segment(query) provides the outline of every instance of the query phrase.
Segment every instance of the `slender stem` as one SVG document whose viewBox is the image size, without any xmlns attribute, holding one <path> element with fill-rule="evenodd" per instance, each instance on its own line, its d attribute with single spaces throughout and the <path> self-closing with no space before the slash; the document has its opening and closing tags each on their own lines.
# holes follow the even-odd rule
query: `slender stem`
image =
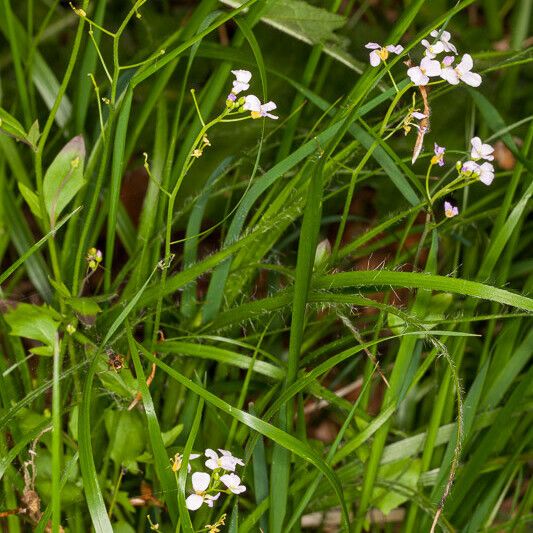
<svg viewBox="0 0 533 533">
<path fill-rule="evenodd" d="M 431 170 L 433 166 L 432 162 L 431 161 L 427 171 L 425 181 L 426 192 L 428 201 L 430 206 L 433 204 L 430 191 L 429 188 L 429 182 Z"/>
</svg>

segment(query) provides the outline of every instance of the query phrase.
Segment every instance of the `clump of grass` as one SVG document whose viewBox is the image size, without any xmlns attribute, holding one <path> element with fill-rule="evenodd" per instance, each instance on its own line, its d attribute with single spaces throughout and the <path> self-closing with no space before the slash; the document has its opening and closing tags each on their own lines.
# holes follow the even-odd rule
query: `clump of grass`
<svg viewBox="0 0 533 533">
<path fill-rule="evenodd" d="M 526 531 L 531 521 L 532 264 L 531 255 L 531 104 L 522 97 L 531 89 L 527 43 L 530 3 L 458 2 L 451 10 L 438 1 L 379 4 L 236 1 L 203 0 L 193 3 L 137 1 L 126 6 L 99 0 L 66 7 L 30 1 L 19 5 L 8 1 L 0 4 L 0 31 L 5 46 L 0 67 L 0 183 L 1 338 L 0 377 L 0 522 L 6 531 L 184 531 L 188 532 L 385 531 Z M 490 21 L 487 35 L 476 25 L 474 14 Z"/>
</svg>

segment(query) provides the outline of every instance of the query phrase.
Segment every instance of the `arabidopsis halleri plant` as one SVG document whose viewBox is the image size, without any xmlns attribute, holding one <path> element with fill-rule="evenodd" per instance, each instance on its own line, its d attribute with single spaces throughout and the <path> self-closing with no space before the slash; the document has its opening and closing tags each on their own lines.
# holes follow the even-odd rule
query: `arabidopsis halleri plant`
<svg viewBox="0 0 533 533">
<path fill-rule="evenodd" d="M 445 203 L 444 201 L 444 208 L 445 216 L 448 218 L 452 218 L 458 215 L 459 213 L 458 207 L 454 206 L 450 203 L 446 201 Z"/>
<path fill-rule="evenodd" d="M 211 477 L 209 474 L 202 472 L 195 472 L 192 476 L 192 486 L 194 493 L 187 497 L 186 502 L 186 507 L 190 510 L 198 510 L 205 502 L 209 507 L 213 507 L 214 503 L 213 502 L 219 498 L 220 494 L 219 492 L 214 495 L 208 494 L 208 489 L 211 483 Z"/>
<path fill-rule="evenodd" d="M 407 73 L 414 85 L 419 86 L 424 86 L 428 84 L 431 77 L 436 77 L 441 75 L 441 66 L 439 62 L 427 56 L 422 59 L 422 60 L 419 66 L 412 67 L 408 69 Z"/>
<path fill-rule="evenodd" d="M 457 54 L 457 48 L 450 42 L 451 36 L 450 32 L 444 31 L 440 32 L 439 30 L 435 30 L 430 33 L 430 36 L 436 39 L 438 38 L 440 43 L 442 44 L 443 50 L 445 52 Z"/>
<path fill-rule="evenodd" d="M 475 161 L 482 159 L 489 161 L 495 160 L 493 155 L 494 149 L 490 144 L 483 143 L 479 137 L 475 137 L 471 139 L 471 147 L 472 145 L 471 154 L 471 158 Z"/>
<path fill-rule="evenodd" d="M 398 55 L 404 50 L 403 46 L 399 45 L 388 45 L 384 47 L 377 43 L 370 42 L 365 45 L 365 48 L 372 50 L 369 55 L 369 59 L 370 63 L 373 67 L 377 67 L 381 61 L 385 62 L 388 58 L 390 53 Z"/>
<path fill-rule="evenodd" d="M 219 449 L 221 456 L 218 455 L 214 450 L 210 449 L 206 449 L 205 456 L 209 459 L 204 463 L 209 469 L 214 470 L 221 468 L 228 471 L 234 472 L 237 465 L 244 466 L 243 460 L 233 456 L 228 450 Z"/>
<path fill-rule="evenodd" d="M 220 477 L 220 481 L 234 494 L 239 494 L 247 490 L 243 484 L 242 486 L 241 483 L 240 477 L 235 474 L 225 474 Z"/>
<path fill-rule="evenodd" d="M 245 102 L 241 109 L 251 112 L 251 118 L 256 119 L 266 117 L 273 119 L 278 119 L 279 117 L 271 114 L 268 112 L 277 108 L 277 106 L 274 102 L 270 101 L 264 104 L 262 104 L 257 96 L 253 95 L 247 95 L 245 98 Z"/>
<path fill-rule="evenodd" d="M 431 161 L 432 165 L 437 164 L 442 167 L 445 163 L 444 162 L 444 156 L 446 149 L 445 147 L 441 147 L 436 142 L 434 145 L 434 155 Z"/>
</svg>

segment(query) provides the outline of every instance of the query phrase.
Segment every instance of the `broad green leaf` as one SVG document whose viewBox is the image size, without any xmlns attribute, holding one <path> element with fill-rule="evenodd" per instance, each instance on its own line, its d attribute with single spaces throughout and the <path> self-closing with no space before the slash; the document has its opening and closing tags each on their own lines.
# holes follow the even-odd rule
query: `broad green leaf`
<svg viewBox="0 0 533 533">
<path fill-rule="evenodd" d="M 169 430 L 161 433 L 162 440 L 165 447 L 168 447 L 172 445 L 177 437 L 179 436 L 183 429 L 183 424 L 178 424 Z"/>
<path fill-rule="evenodd" d="M 84 184 L 84 180 L 83 176 L 85 155 L 85 144 L 82 136 L 80 134 L 67 143 L 52 162 L 45 175 L 43 185 L 44 202 L 48 213 L 50 217 L 51 226 L 54 227 L 58 216 L 81 188 Z"/>
<path fill-rule="evenodd" d="M 142 422 L 137 412 L 131 411 L 125 411 L 107 410 L 104 417 L 106 430 L 110 439 L 110 456 L 117 466 L 126 465 L 130 468 L 135 465 L 135 459 L 145 450 L 146 435 Z"/>
<path fill-rule="evenodd" d="M 43 347 L 34 348 L 30 350 L 39 355 L 52 355 L 55 338 L 59 324 L 53 317 L 50 309 L 45 306 L 37 306 L 23 303 L 19 303 L 16 308 L 5 314 L 4 318 L 11 328 L 11 335 L 22 337 L 38 341 L 44 343 Z"/>
<path fill-rule="evenodd" d="M 0 107 L 0 132 L 12 137 L 20 141 L 29 142 L 26 140 L 27 136 L 23 127 L 18 120 L 11 115 L 6 111 Z"/>
<path fill-rule="evenodd" d="M 67 299 L 67 303 L 73 310 L 82 315 L 89 316 L 93 316 L 97 314 L 102 311 L 102 310 L 98 304 L 94 299 L 86 297 L 75 297 Z"/>
</svg>

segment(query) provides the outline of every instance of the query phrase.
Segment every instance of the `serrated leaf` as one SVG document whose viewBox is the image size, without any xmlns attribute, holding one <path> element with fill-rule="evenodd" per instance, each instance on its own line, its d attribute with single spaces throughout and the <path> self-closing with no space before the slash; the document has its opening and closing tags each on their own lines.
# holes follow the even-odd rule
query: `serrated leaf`
<svg viewBox="0 0 533 533">
<path fill-rule="evenodd" d="M 45 175 L 43 183 L 43 190 L 45 206 L 50 217 L 51 226 L 54 227 L 56 221 L 59 215 L 84 184 L 83 172 L 84 168 L 85 152 L 85 144 L 82 136 L 79 135 L 68 142 L 59 153 L 49 167 Z"/>
<path fill-rule="evenodd" d="M 11 329 L 10 335 L 22 337 L 42 342 L 45 346 L 32 348 L 30 351 L 39 355 L 52 355 L 56 335 L 59 324 L 52 316 L 49 308 L 45 306 L 37 306 L 23 303 L 19 303 L 17 307 L 4 315 L 4 317 Z"/>
<path fill-rule="evenodd" d="M 28 187 L 19 181 L 18 184 L 19 189 L 22 196 L 26 202 L 34 216 L 41 219 L 41 214 L 39 200 L 37 194 Z"/>
</svg>

